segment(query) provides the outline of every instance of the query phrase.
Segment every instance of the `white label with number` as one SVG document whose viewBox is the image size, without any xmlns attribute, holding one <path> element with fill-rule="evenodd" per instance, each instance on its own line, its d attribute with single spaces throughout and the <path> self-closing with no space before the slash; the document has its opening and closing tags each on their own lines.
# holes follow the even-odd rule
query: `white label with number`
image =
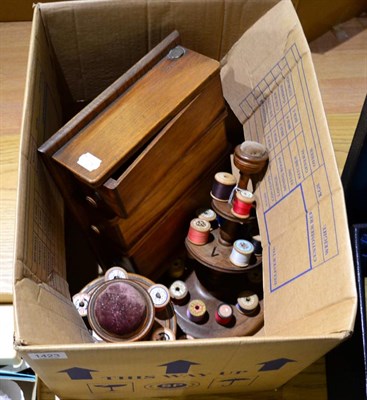
<svg viewBox="0 0 367 400">
<path fill-rule="evenodd" d="M 68 358 L 66 353 L 64 352 L 44 352 L 40 353 L 29 353 L 29 357 L 34 360 L 49 360 L 62 359 L 66 359 Z"/>
</svg>

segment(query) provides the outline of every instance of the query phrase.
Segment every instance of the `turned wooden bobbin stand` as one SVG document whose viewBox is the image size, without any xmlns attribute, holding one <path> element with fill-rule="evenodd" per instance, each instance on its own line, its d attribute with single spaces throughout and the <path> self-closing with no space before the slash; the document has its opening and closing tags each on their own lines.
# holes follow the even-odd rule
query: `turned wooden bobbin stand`
<svg viewBox="0 0 367 400">
<path fill-rule="evenodd" d="M 185 281 L 189 291 L 188 299 L 204 299 L 207 311 L 207 317 L 204 322 L 198 323 L 187 318 L 186 313 L 187 304 L 175 304 L 175 309 L 180 327 L 185 333 L 195 337 L 241 336 L 254 334 L 260 329 L 263 323 L 262 282 L 255 282 L 249 278 L 249 272 L 257 270 L 261 275 L 262 261 L 262 255 L 253 253 L 245 265 L 239 266 L 231 262 L 230 257 L 234 242 L 239 239 L 251 240 L 252 236 L 258 234 L 258 228 L 256 216 L 253 207 L 248 214 L 239 216 L 232 213 L 234 192 L 228 201 L 218 200 L 212 196 L 212 208 L 220 217 L 220 227 L 211 231 L 208 240 L 205 244 L 197 245 L 186 238 L 185 244 L 188 253 L 194 264 L 193 271 Z M 264 174 L 268 160 L 268 154 L 265 147 L 259 143 L 253 142 L 245 142 L 235 148 L 234 157 L 234 164 L 239 168 L 240 178 L 236 190 L 240 189 L 246 191 L 250 180 L 252 181 L 252 186 L 254 190 Z M 259 296 L 259 306 L 255 315 L 247 315 L 238 311 L 237 302 L 239 293 L 247 290 Z M 215 318 L 217 309 L 223 302 L 233 309 L 233 316 L 229 324 L 220 324 Z M 252 198 L 252 193 L 248 193 L 248 197 Z"/>
<path fill-rule="evenodd" d="M 264 175 L 268 162 L 268 153 L 265 147 L 259 143 L 251 141 L 246 141 L 241 144 L 236 146 L 234 153 L 234 164 L 239 170 L 239 180 L 237 186 L 240 189 L 247 190 L 250 179 L 251 180 L 253 191 L 255 191 L 257 185 Z M 212 204 L 214 211 L 224 219 L 220 230 L 219 243 L 225 246 L 232 246 L 233 242 L 243 234 L 247 235 L 251 235 L 251 227 L 256 221 L 256 217 L 252 215 L 245 219 L 239 218 L 232 213 L 232 203 L 216 201 L 213 197 Z M 245 228 L 245 233 L 242 232 Z"/>
</svg>

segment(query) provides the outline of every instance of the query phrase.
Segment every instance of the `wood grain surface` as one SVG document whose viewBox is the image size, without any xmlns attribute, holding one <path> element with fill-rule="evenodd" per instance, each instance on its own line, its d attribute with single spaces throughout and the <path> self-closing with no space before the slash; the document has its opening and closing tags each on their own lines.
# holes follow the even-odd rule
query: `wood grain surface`
<svg viewBox="0 0 367 400">
<path fill-rule="evenodd" d="M 15 226 L 15 205 L 18 163 L 19 138 L 26 68 L 31 26 L 30 22 L 0 23 L 0 198 L 0 301 L 11 302 L 12 257 Z M 342 170 L 350 145 L 367 90 L 367 17 L 353 19 L 337 27 L 312 43 L 311 48 L 314 62 L 331 134 L 339 170 Z M 284 400 L 327 400 L 324 359 L 320 359 L 295 377 L 277 391 L 262 392 L 240 397 L 241 399 Z M 40 382 L 39 389 L 40 399 L 54 399 L 53 394 Z"/>
<path fill-rule="evenodd" d="M 219 62 L 187 49 L 185 54 L 176 60 L 165 57 L 160 61 L 139 80 L 134 85 L 134 90 L 129 90 L 114 101 L 58 151 L 54 154 L 53 159 L 68 169 L 83 182 L 93 187 L 97 187 L 107 180 L 112 173 L 139 150 L 145 144 L 179 111 L 184 107 L 200 92 L 210 79 L 219 73 Z M 101 161 L 100 167 L 89 170 L 78 159 L 87 151 Z"/>
</svg>

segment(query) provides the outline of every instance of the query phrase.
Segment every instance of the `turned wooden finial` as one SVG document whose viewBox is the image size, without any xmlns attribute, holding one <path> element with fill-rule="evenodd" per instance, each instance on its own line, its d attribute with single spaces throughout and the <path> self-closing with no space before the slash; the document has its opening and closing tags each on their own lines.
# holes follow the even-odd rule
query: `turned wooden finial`
<svg viewBox="0 0 367 400">
<path fill-rule="evenodd" d="M 261 174 L 264 170 L 268 162 L 268 153 L 264 145 L 257 142 L 251 141 L 246 141 L 241 144 L 236 146 L 234 153 L 234 162 L 235 166 L 239 169 L 240 173 L 240 178 L 237 186 L 241 189 L 247 189 L 248 183 L 251 178 L 253 186 L 253 190 L 255 190 L 257 184 L 261 178 Z"/>
</svg>

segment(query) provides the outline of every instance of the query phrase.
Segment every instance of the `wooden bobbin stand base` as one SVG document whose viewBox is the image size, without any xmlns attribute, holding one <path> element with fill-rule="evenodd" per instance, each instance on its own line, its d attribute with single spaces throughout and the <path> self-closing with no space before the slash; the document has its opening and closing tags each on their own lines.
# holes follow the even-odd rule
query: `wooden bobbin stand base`
<svg viewBox="0 0 367 400">
<path fill-rule="evenodd" d="M 195 268 L 186 279 L 185 282 L 189 290 L 189 296 L 187 300 L 184 304 L 174 304 L 178 325 L 185 334 L 194 338 L 208 338 L 223 337 L 246 336 L 253 335 L 260 330 L 264 322 L 262 291 L 262 283 L 251 283 L 245 274 L 241 279 L 241 284 L 236 287 L 222 287 L 223 290 L 219 290 L 210 291 L 201 282 L 198 277 L 199 273 Z M 252 315 L 244 315 L 236 308 L 237 296 L 242 290 L 249 290 L 255 292 L 259 297 L 259 306 Z M 201 323 L 195 323 L 189 319 L 186 312 L 189 301 L 193 299 L 201 299 L 206 304 L 207 312 L 205 317 Z M 232 306 L 233 314 L 232 322 L 225 326 L 218 324 L 215 318 L 215 313 L 219 305 L 224 302 Z"/>
<path fill-rule="evenodd" d="M 252 209 L 249 216 L 241 218 L 236 216 L 232 213 L 232 203 L 228 201 L 220 201 L 213 198 L 211 207 L 220 218 L 220 227 L 211 231 L 207 243 L 203 245 L 194 244 L 186 238 L 185 244 L 192 267 L 191 271 L 184 280 L 188 289 L 189 293 L 184 303 L 174 305 L 179 326 L 186 335 L 195 338 L 226 337 L 253 335 L 261 329 L 264 323 L 262 279 L 262 255 L 252 254 L 246 266 L 238 267 L 230 261 L 233 243 L 238 239 L 244 239 L 250 241 L 252 237 L 258 234 L 258 228 L 255 210 Z M 234 155 L 235 164 L 240 170 L 240 179 L 238 183 L 238 188 L 247 189 L 248 183 L 251 179 L 254 190 L 262 175 L 267 164 L 267 152 L 263 146 L 255 142 L 245 143 L 236 147 Z M 257 295 L 259 302 L 257 308 L 250 313 L 241 312 L 237 305 L 240 294 L 246 291 Z M 195 298 L 205 303 L 207 311 L 205 317 L 199 322 L 194 322 L 187 314 L 188 303 Z M 216 311 L 222 302 L 232 307 L 233 316 L 229 324 L 221 325 L 216 319 Z"/>
<path fill-rule="evenodd" d="M 245 336 L 253 335 L 260 330 L 264 323 L 262 283 L 262 256 L 251 255 L 249 266 L 240 268 L 232 264 L 229 258 L 232 247 L 220 243 L 220 228 L 211 231 L 208 244 L 198 246 L 186 240 L 185 244 L 190 258 L 193 270 L 184 281 L 189 289 L 189 297 L 184 304 L 175 304 L 175 308 L 178 324 L 185 334 L 198 338 Z M 246 315 L 240 312 L 236 306 L 238 295 L 244 291 L 249 291 L 257 294 L 259 298 L 259 307 L 250 315 Z M 207 314 L 201 323 L 191 322 L 186 313 L 189 299 L 200 299 L 205 302 L 207 309 Z M 233 312 L 233 317 L 231 323 L 225 326 L 218 324 L 215 318 L 215 313 L 221 302 L 231 305 Z M 251 280 L 250 275 L 257 278 Z"/>
</svg>

